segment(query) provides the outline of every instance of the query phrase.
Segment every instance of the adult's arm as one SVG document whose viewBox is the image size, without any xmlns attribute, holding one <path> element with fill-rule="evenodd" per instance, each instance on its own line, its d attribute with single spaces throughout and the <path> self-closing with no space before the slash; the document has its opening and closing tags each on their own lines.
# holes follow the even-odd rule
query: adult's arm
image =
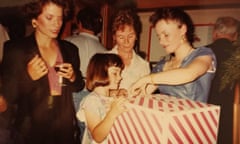
<svg viewBox="0 0 240 144">
<path fill-rule="evenodd" d="M 148 85 L 158 84 L 177 85 L 187 83 L 193 81 L 199 77 L 204 74 L 209 70 L 213 69 L 212 64 L 212 59 L 211 55 L 203 55 L 205 56 L 200 56 L 194 59 L 190 64 L 185 67 L 171 70 L 155 73 L 145 76 L 140 79 L 134 84 L 132 86 L 130 89 L 130 93 L 134 95 L 136 92 L 134 91 L 138 90 L 145 91 Z"/>
</svg>

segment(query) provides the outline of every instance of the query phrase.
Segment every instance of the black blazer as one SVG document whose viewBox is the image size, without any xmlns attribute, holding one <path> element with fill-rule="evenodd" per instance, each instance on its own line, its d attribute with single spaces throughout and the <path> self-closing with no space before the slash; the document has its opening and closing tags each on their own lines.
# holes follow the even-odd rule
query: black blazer
<svg viewBox="0 0 240 144">
<path fill-rule="evenodd" d="M 64 63 L 67 62 L 72 64 L 77 79 L 73 82 L 66 80 L 67 86 L 62 87 L 62 96 L 54 97 L 50 96 L 50 91 L 47 74 L 38 80 L 34 81 L 30 78 L 27 72 L 27 64 L 36 54 L 40 54 L 35 38 L 34 34 L 31 35 L 17 41 L 9 41 L 4 44 L 4 52 L 2 64 L 2 71 L 3 93 L 9 104 L 9 108 L 13 108 L 16 112 L 12 115 L 15 120 L 13 125 L 19 136 L 16 137 L 23 137 L 24 141 L 31 143 L 44 143 L 48 142 L 53 143 L 72 143 L 76 120 L 72 97 L 72 92 L 82 90 L 84 87 L 84 81 L 81 73 L 79 69 L 80 63 L 78 52 L 78 48 L 74 45 L 64 40 L 58 40 L 58 42 Z"/>
</svg>

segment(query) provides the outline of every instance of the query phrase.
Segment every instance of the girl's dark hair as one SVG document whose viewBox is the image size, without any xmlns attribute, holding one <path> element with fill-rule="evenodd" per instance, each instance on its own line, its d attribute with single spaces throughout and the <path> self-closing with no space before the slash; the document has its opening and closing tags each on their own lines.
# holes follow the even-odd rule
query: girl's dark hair
<svg viewBox="0 0 240 144">
<path fill-rule="evenodd" d="M 25 5 L 24 4 L 23 11 L 23 12 L 25 19 L 29 21 L 30 23 L 31 21 L 31 20 L 38 17 L 42 12 L 43 8 L 46 4 L 53 3 L 63 8 L 63 18 L 66 19 L 69 14 L 69 3 L 65 0 L 36 0 L 38 1 L 31 2 Z"/>
<path fill-rule="evenodd" d="M 118 55 L 114 54 L 106 53 L 98 53 L 91 57 L 89 64 L 88 65 L 86 79 L 86 86 L 89 91 L 91 91 L 95 88 L 99 86 L 107 86 L 109 83 L 108 68 L 112 66 L 114 66 L 118 67 L 122 69 L 124 68 L 124 65 L 121 59 Z"/>
<path fill-rule="evenodd" d="M 194 41 L 194 35 L 195 29 L 191 18 L 187 13 L 182 10 L 181 9 L 172 7 L 173 8 L 162 8 L 158 9 L 151 15 L 149 20 L 155 28 L 157 22 L 161 20 L 173 20 L 180 23 L 179 27 L 183 26 L 181 25 L 186 25 L 187 29 L 186 36 L 188 42 L 192 45 Z"/>
</svg>

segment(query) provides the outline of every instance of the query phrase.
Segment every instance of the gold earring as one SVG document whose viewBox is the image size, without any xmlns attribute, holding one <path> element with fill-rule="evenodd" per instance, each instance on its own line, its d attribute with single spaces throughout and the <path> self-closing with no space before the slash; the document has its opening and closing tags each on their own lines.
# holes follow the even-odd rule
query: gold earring
<svg viewBox="0 0 240 144">
<path fill-rule="evenodd" d="M 186 41 L 186 37 L 183 35 L 182 34 L 181 42 L 184 43 Z"/>
<path fill-rule="evenodd" d="M 32 22 L 33 29 L 34 28 L 38 27 L 37 26 L 36 22 Z"/>
</svg>

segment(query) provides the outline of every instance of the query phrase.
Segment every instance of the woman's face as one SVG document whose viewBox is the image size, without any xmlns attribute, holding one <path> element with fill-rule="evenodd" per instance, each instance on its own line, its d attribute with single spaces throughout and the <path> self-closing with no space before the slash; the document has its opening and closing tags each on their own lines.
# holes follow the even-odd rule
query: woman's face
<svg viewBox="0 0 240 144">
<path fill-rule="evenodd" d="M 108 74 L 110 83 L 109 85 L 109 89 L 118 89 L 121 79 L 122 79 L 121 74 L 121 68 L 114 66 L 112 66 L 108 68 Z"/>
<path fill-rule="evenodd" d="M 116 41 L 116 45 L 117 44 L 119 49 L 123 51 L 132 51 L 132 50 L 134 47 L 136 38 L 136 34 L 134 30 L 133 26 L 128 25 L 124 25 L 124 28 L 122 29 L 118 29 L 115 34 L 114 37 Z"/>
<path fill-rule="evenodd" d="M 178 47 L 182 44 L 183 37 L 185 34 L 183 27 L 183 25 L 180 29 L 179 26 L 180 24 L 178 22 L 171 20 L 165 21 L 167 20 L 161 20 L 157 22 L 155 27 L 158 39 L 159 39 L 159 42 L 166 51 L 168 53 L 174 53 Z"/>
<path fill-rule="evenodd" d="M 60 31 L 63 21 L 63 11 L 62 7 L 59 6 L 53 3 L 48 3 L 50 4 L 47 4 L 43 7 L 42 12 L 37 18 L 38 19 L 34 19 L 33 22 L 34 23 L 36 24 L 36 32 L 42 34 L 40 35 L 44 35 L 47 37 L 52 38 L 56 38 L 58 35 Z"/>
</svg>

